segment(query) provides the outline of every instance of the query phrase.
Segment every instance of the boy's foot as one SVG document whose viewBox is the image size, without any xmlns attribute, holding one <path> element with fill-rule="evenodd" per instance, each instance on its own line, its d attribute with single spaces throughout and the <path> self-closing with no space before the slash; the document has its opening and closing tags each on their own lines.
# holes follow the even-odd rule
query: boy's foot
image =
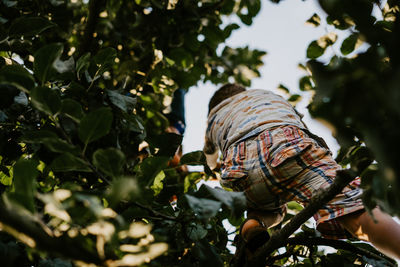
<svg viewBox="0 0 400 267">
<path fill-rule="evenodd" d="M 267 228 L 260 222 L 256 219 L 248 218 L 242 225 L 239 234 L 237 237 L 236 252 L 232 260 L 232 266 L 244 266 L 245 262 L 251 258 L 256 250 L 266 243 L 270 238 Z"/>
</svg>

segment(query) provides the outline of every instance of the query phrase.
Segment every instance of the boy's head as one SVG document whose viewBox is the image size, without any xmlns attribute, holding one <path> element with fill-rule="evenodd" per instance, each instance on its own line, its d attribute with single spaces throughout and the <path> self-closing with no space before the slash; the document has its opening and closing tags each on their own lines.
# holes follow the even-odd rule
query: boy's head
<svg viewBox="0 0 400 267">
<path fill-rule="evenodd" d="M 216 106 L 220 103 L 226 99 L 244 91 L 246 91 L 245 87 L 242 86 L 237 84 L 230 84 L 230 83 L 224 85 L 216 91 L 210 100 L 209 105 L 208 113 Z"/>
</svg>

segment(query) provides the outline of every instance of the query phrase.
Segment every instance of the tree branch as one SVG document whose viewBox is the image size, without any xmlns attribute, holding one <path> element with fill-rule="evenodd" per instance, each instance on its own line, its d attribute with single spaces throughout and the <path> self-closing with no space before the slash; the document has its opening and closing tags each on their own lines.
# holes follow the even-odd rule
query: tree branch
<svg viewBox="0 0 400 267">
<path fill-rule="evenodd" d="M 104 0 L 90 0 L 89 5 L 88 17 L 84 33 L 81 40 L 81 43 L 79 51 L 79 55 L 83 55 L 86 52 L 90 50 L 92 43 L 93 39 L 93 35 L 95 31 L 97 22 L 99 17 L 99 14 L 103 5 Z"/>
<path fill-rule="evenodd" d="M 335 197 L 336 195 L 340 193 L 347 184 L 354 179 L 354 176 L 350 174 L 348 170 L 343 171 L 339 171 L 332 185 L 328 188 L 318 193 L 313 197 L 311 199 L 308 206 L 303 209 L 303 210 L 293 217 L 291 221 L 284 226 L 281 230 L 275 233 L 271 236 L 270 240 L 255 252 L 254 256 L 247 266 L 265 266 L 265 261 L 266 257 L 276 249 L 285 245 L 288 241 L 289 236 L 293 234 L 297 229 L 311 217 L 325 204 Z"/>
<path fill-rule="evenodd" d="M 382 254 L 377 251 L 377 253 L 361 248 L 357 247 L 350 243 L 341 240 L 337 240 L 327 239 L 319 237 L 310 237 L 312 238 L 304 237 L 294 237 L 287 240 L 287 244 L 292 245 L 316 246 L 329 246 L 336 249 L 341 249 L 349 251 L 359 255 L 378 260 L 384 260 L 387 266 L 397 266 L 393 260 Z"/>
</svg>

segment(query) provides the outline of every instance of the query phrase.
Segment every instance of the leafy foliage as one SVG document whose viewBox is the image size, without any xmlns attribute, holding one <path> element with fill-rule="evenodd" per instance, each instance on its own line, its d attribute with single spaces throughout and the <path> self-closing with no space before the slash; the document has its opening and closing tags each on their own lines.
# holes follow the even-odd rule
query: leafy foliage
<svg viewBox="0 0 400 267">
<path fill-rule="evenodd" d="M 128 1 L 124 0 L 102 1 L 10 1 L 2 0 L 0 4 L 0 176 L 2 199 L 0 205 L 2 230 L 0 240 L 0 255 L 7 260 L 6 265 L 65 266 L 79 265 L 79 261 L 112 266 L 140 265 L 152 259 L 152 266 L 200 266 L 207 262 L 222 265 L 229 260 L 226 231 L 222 224 L 222 219 L 242 217 L 245 198 L 234 193 L 220 192 L 210 188 L 197 190 L 196 183 L 212 174 L 206 166 L 207 174 L 197 172 L 187 174 L 168 164 L 182 140 L 181 136 L 164 133 L 168 120 L 163 112 L 165 99 L 178 88 L 188 89 L 200 81 L 227 82 L 229 78 L 248 85 L 252 77 L 258 76 L 264 52 L 247 48 L 229 48 L 223 43 L 239 25 L 222 23 L 223 16 L 235 15 L 248 26 L 260 9 L 260 1 Z M 194 152 L 183 157 L 181 164 L 206 165 L 202 152 Z M 12 236 L 26 244 L 16 243 Z M 146 141 L 148 148 L 142 147 Z"/>
</svg>

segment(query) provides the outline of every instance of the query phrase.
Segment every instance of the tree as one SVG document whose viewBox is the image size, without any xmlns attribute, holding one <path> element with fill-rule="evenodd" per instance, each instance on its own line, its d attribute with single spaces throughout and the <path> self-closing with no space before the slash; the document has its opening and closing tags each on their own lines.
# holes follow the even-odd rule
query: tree
<svg viewBox="0 0 400 267">
<path fill-rule="evenodd" d="M 180 164 L 204 165 L 204 172 L 184 173 L 167 164 L 182 140 L 179 135 L 163 133 L 168 124 L 164 111 L 172 93 L 178 88 L 187 89 L 201 81 L 220 83 L 234 81 L 247 85 L 258 75 L 264 51 L 228 47 L 223 43 L 239 25 L 224 23 L 224 16 L 238 16 L 243 23 L 250 25 L 260 9 L 260 0 L 189 1 L 99 0 L 82 1 L 78 0 L 15 1 L 1 0 L 0 5 L 0 178 L 2 197 L 0 203 L 0 255 L 5 265 L 71 266 L 86 263 L 114 266 L 139 265 L 164 266 L 223 266 L 233 257 L 226 247 L 228 238 L 221 221 L 227 218 L 235 227 L 241 224 L 245 203 L 244 195 L 203 186 L 196 190 L 196 183 L 202 179 L 213 179 L 214 174 L 207 167 L 202 152 L 196 151 L 182 156 Z M 396 83 L 398 28 L 398 6 L 395 1 L 389 1 L 382 21 L 373 21 L 370 16 L 371 0 L 357 0 L 357 7 L 343 0 L 320 2 L 330 16 L 329 21 L 340 29 L 353 20 L 352 34 L 342 45 L 344 54 L 350 52 L 361 35 L 370 43 L 370 49 L 354 59 L 334 57 L 329 65 L 310 61 L 311 77 L 302 78 L 303 87 L 315 90 L 316 94 L 310 109 L 314 115 L 328 120 L 336 127 L 342 148 L 338 159 L 358 173 L 363 172 L 367 207 L 378 203 L 393 214 L 398 214 L 398 197 L 394 193 L 397 188 L 395 146 L 396 128 L 391 122 L 397 120 Z M 290 262 L 313 265 L 333 264 L 338 261 L 352 263 L 357 260 L 363 264 L 393 264 L 366 244 L 321 241 L 314 230 L 304 227 L 302 232 L 283 242 L 287 252 L 278 256 L 276 249 L 259 254 L 273 264 Z M 333 42 L 311 42 L 308 52 L 310 58 L 316 58 Z M 339 252 L 326 255 L 316 249 L 321 244 L 338 248 Z M 375 95 L 348 96 L 354 88 L 365 88 Z M 380 99 L 376 109 L 364 106 L 365 101 Z M 291 209 L 298 212 L 301 208 L 291 202 Z M 380 121 L 383 129 L 370 129 Z M 363 116 L 359 108 L 366 109 L 368 116 Z M 143 148 L 144 140 L 149 146 Z"/>
</svg>

